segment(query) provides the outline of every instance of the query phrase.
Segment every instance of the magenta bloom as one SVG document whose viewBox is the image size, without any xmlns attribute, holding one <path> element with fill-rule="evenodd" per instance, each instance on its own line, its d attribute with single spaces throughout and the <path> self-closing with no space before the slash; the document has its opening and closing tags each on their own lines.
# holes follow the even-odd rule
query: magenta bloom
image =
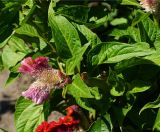
<svg viewBox="0 0 160 132">
<path fill-rule="evenodd" d="M 37 104 L 41 104 L 42 103 L 49 98 L 50 93 L 52 89 L 57 88 L 62 88 L 67 84 L 70 82 L 69 76 L 68 78 L 64 73 L 63 74 L 60 70 L 54 69 L 53 68 L 49 66 L 48 61 L 49 61 L 47 57 L 39 57 L 35 59 L 30 58 L 32 57 L 27 57 L 29 58 L 25 58 L 21 63 L 21 65 L 19 68 L 19 72 L 23 73 L 24 74 L 28 74 L 35 78 L 36 79 L 35 82 L 30 85 L 29 89 L 23 92 L 22 91 L 22 96 L 26 97 L 26 98 L 30 99 Z"/>
<path fill-rule="evenodd" d="M 48 99 L 50 93 L 50 89 L 49 86 L 46 86 L 48 85 L 41 82 L 37 81 L 32 84 L 31 85 L 28 90 L 27 90 L 23 92 L 22 91 L 22 96 L 23 96 L 30 99 L 34 102 L 38 104 L 40 104 L 46 100 L 47 99 Z"/>
<path fill-rule="evenodd" d="M 19 72 L 23 73 L 24 74 L 30 74 L 32 76 L 36 76 L 36 74 L 37 74 L 43 70 L 49 68 L 48 62 L 48 58 L 46 57 L 39 57 L 34 60 L 30 57 L 25 58 L 21 63 L 21 66 L 19 68 Z"/>
</svg>

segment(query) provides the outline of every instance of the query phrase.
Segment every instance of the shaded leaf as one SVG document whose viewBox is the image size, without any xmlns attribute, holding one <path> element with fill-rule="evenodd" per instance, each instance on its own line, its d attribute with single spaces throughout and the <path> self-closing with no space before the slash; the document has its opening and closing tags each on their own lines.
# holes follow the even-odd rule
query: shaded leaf
<svg viewBox="0 0 160 132">
<path fill-rule="evenodd" d="M 82 59 L 82 57 L 84 53 L 90 44 L 90 43 L 86 44 L 77 52 L 77 53 L 73 55 L 73 57 L 67 60 L 66 63 L 66 73 L 67 75 L 71 75 L 74 74 L 74 69 L 75 71 L 76 66 L 80 65 L 80 63 Z"/>
<path fill-rule="evenodd" d="M 144 105 L 141 109 L 139 113 L 141 114 L 144 110 L 152 108 L 159 108 L 160 106 L 160 95 L 154 102 L 150 102 Z"/>
</svg>

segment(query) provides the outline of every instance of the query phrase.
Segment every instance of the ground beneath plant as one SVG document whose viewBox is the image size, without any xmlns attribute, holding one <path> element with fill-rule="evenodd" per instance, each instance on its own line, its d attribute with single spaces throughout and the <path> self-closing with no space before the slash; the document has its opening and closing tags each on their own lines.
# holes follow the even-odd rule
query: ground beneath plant
<svg viewBox="0 0 160 132">
<path fill-rule="evenodd" d="M 5 83 L 9 75 L 9 72 L 6 70 L 5 70 L 0 73 L 0 128 L 2 128 L 8 130 L 8 132 L 15 132 L 14 121 L 15 104 L 17 99 L 21 95 L 21 91 L 27 88 L 28 86 L 31 82 L 27 76 L 24 76 L 15 80 L 15 81 L 10 84 L 9 83 L 6 87 L 5 84 Z M 0 131 L 1 132 L 1 129 Z"/>
</svg>

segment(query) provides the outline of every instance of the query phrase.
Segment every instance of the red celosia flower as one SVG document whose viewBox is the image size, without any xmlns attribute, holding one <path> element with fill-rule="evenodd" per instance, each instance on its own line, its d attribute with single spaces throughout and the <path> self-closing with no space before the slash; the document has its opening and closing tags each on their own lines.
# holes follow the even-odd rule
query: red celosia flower
<svg viewBox="0 0 160 132">
<path fill-rule="evenodd" d="M 41 104 L 42 103 L 47 99 L 48 99 L 50 92 L 53 88 L 61 88 L 63 87 L 70 82 L 69 76 L 68 78 L 64 73 L 63 73 L 59 70 L 51 68 L 48 63 L 48 61 L 49 61 L 47 57 L 39 57 L 35 59 L 33 59 L 30 57 L 28 57 L 21 62 L 21 66 L 19 68 L 19 72 L 26 74 L 28 74 L 35 78 L 36 80 L 29 88 L 29 89 L 24 92 L 22 92 L 22 96 L 23 96 L 30 99 L 37 104 Z"/>
<path fill-rule="evenodd" d="M 60 120 L 57 122 L 53 121 L 49 123 L 44 121 L 43 123 L 36 128 L 36 132 L 73 132 L 73 129 L 77 127 L 76 126 L 79 124 L 79 120 L 76 116 L 76 119 L 73 114 L 73 113 L 77 113 L 78 115 L 78 111 L 74 111 L 79 109 L 78 106 L 74 105 L 72 106 L 71 106 L 66 109 L 67 111 L 67 115 L 58 119 Z"/>
</svg>

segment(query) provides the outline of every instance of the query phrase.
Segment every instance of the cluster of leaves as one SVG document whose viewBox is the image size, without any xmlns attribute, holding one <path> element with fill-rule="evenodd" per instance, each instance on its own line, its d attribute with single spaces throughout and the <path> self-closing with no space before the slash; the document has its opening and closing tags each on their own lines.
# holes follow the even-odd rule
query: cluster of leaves
<svg viewBox="0 0 160 132">
<path fill-rule="evenodd" d="M 158 24 L 152 15 L 143 11 L 140 6 L 137 0 L 124 0 L 104 1 L 98 2 L 84 1 L 28 0 L 0 0 L 0 16 L 1 20 L 0 25 L 0 71 L 7 67 L 10 71 L 10 75 L 7 81 L 8 84 L 19 75 L 18 70 L 21 60 L 25 57 L 30 56 L 34 57 L 41 56 L 46 56 L 50 58 L 50 64 L 55 68 L 62 70 L 73 79 L 72 83 L 60 90 L 54 91 L 50 99 L 42 105 L 36 105 L 30 101 L 21 97 L 17 100 L 15 115 L 16 132 L 32 132 L 42 121 L 46 120 L 52 111 L 58 111 L 63 113 L 66 107 L 73 104 L 78 104 L 82 109 L 86 120 L 81 122 L 84 130 L 90 132 L 131 131 L 155 130 L 160 131 L 160 102 L 159 91 L 160 53 L 160 29 Z"/>
</svg>

